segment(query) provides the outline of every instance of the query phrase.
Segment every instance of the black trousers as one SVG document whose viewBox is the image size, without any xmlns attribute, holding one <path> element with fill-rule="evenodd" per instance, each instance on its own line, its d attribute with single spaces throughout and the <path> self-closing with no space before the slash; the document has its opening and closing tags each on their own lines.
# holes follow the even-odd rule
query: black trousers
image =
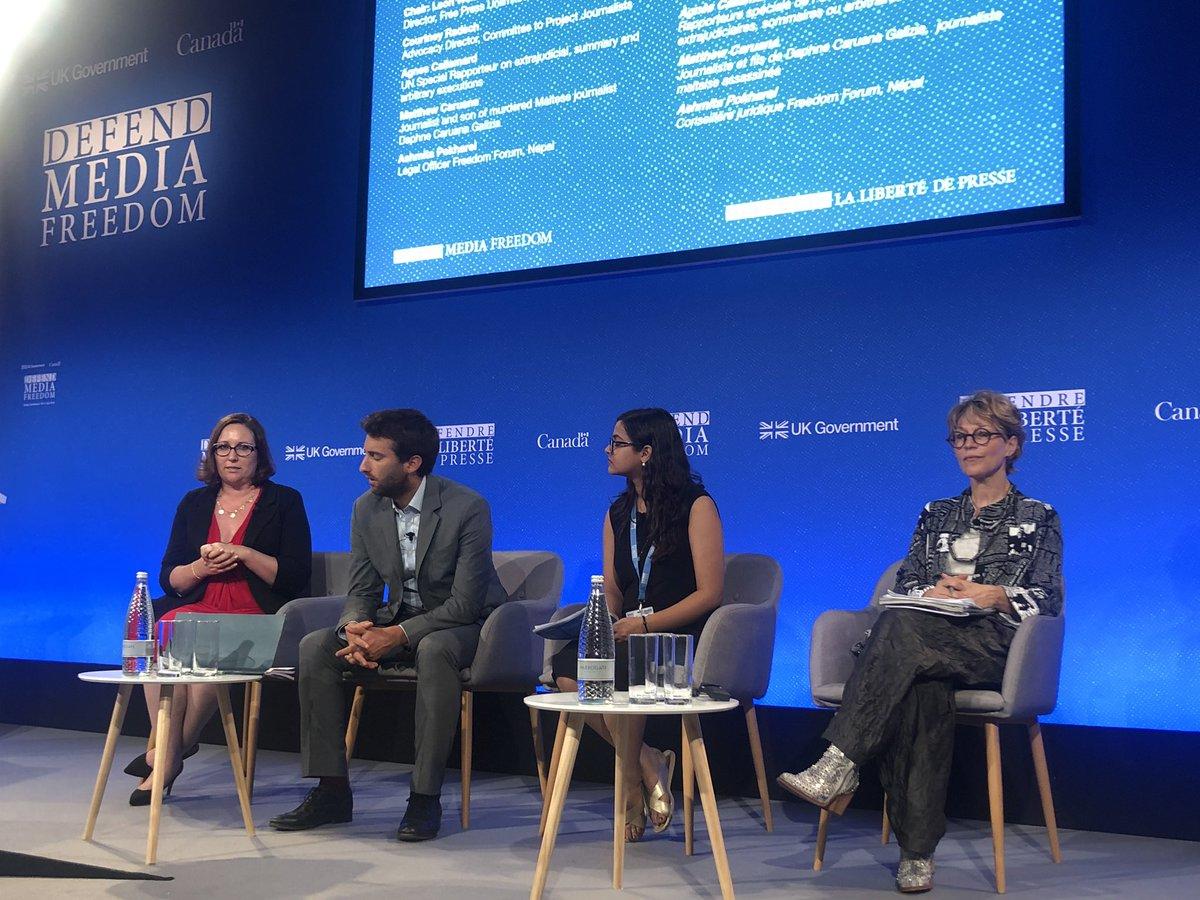
<svg viewBox="0 0 1200 900">
<path fill-rule="evenodd" d="M 886 610 L 880 615 L 846 685 L 841 707 L 823 736 L 858 765 L 877 760 L 881 782 L 888 795 L 888 815 L 901 849 L 923 855 L 932 854 L 945 831 L 945 802 L 953 750 L 955 717 L 954 690 L 966 687 L 994 687 L 1000 684 L 1014 631 L 995 616 L 956 618 L 909 610 Z"/>
</svg>

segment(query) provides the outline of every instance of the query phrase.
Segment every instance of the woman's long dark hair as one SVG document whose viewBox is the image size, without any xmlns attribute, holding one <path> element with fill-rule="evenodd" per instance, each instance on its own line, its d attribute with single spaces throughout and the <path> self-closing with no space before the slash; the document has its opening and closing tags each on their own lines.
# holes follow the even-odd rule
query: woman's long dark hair
<svg viewBox="0 0 1200 900">
<path fill-rule="evenodd" d="M 649 541 L 655 548 L 655 557 L 663 557 L 674 550 L 680 519 L 686 524 L 691 505 L 686 503 L 693 486 L 702 486 L 702 478 L 692 470 L 675 420 L 666 410 L 659 408 L 644 408 L 627 411 L 618 416 L 637 452 L 649 445 L 653 452 L 643 471 L 643 488 L 649 522 Z M 628 480 L 621 513 L 627 517 L 635 507 L 637 496 L 633 482 Z"/>
</svg>

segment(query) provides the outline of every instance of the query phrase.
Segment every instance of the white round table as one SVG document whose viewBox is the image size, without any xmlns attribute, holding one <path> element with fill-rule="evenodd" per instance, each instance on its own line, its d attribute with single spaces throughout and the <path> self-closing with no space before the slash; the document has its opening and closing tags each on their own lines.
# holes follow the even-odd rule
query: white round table
<svg viewBox="0 0 1200 900">
<path fill-rule="evenodd" d="M 640 748 L 629 746 L 630 729 L 624 727 L 624 717 L 643 715 L 655 716 L 678 715 L 682 717 L 683 809 L 686 854 L 691 855 L 693 847 L 693 816 L 694 786 L 698 785 L 719 882 L 724 900 L 732 900 L 734 892 L 718 815 L 716 799 L 699 722 L 699 715 L 735 709 L 740 704 L 734 699 L 719 701 L 698 697 L 685 704 L 631 704 L 626 693 L 617 692 L 611 704 L 581 703 L 575 693 L 551 693 L 526 696 L 524 703 L 534 709 L 560 713 L 542 815 L 542 840 L 530 900 L 538 900 L 543 892 L 578 749 L 581 728 L 589 715 L 615 716 L 614 740 L 616 761 L 614 781 L 613 887 L 619 889 L 622 881 L 625 843 L 624 825 L 625 807 L 623 771 L 627 765 L 637 766 Z"/>
<path fill-rule="evenodd" d="M 236 726 L 229 695 L 229 684 L 253 684 L 262 680 L 260 674 L 222 674 L 210 676 L 183 675 L 166 677 L 155 675 L 126 676 L 119 670 L 104 670 L 79 673 L 81 681 L 117 686 L 117 693 L 83 836 L 83 840 L 91 840 L 108 779 L 132 689 L 137 686 L 155 685 L 160 687 L 156 731 L 159 736 L 168 734 L 175 686 L 200 684 L 216 686 L 219 706 L 244 824 L 248 834 L 254 837 L 255 831 L 251 816 L 247 774 L 239 746 Z M 166 741 L 159 739 L 154 749 L 150 815 L 146 854 L 146 865 L 155 865 L 166 768 Z"/>
</svg>

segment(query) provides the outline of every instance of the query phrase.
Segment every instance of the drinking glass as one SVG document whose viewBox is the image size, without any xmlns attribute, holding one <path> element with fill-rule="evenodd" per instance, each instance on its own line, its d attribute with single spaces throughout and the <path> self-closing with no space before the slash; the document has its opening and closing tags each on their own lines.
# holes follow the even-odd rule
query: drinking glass
<svg viewBox="0 0 1200 900">
<path fill-rule="evenodd" d="M 211 619 L 196 619 L 194 623 L 194 633 L 192 674 L 200 676 L 211 676 L 219 674 L 219 620 Z"/>
<path fill-rule="evenodd" d="M 631 634 L 628 639 L 629 702 L 635 704 L 648 704 L 658 701 L 657 688 L 661 649 L 662 645 L 659 634 Z"/>
<path fill-rule="evenodd" d="M 655 674 L 655 692 L 657 701 L 662 702 L 669 700 L 668 688 L 674 661 L 675 644 L 671 639 L 672 635 L 665 633 L 656 634 L 658 641 L 658 662 Z"/>
<path fill-rule="evenodd" d="M 184 650 L 181 639 L 186 628 L 181 627 L 184 623 L 173 620 L 160 620 L 157 624 L 158 637 L 157 660 L 157 675 L 162 676 L 178 676 L 184 673 L 185 664 Z"/>
<path fill-rule="evenodd" d="M 666 702 L 672 704 L 690 704 L 692 696 L 693 635 L 670 634 L 662 636 L 671 649 L 671 663 L 665 683 Z"/>
</svg>

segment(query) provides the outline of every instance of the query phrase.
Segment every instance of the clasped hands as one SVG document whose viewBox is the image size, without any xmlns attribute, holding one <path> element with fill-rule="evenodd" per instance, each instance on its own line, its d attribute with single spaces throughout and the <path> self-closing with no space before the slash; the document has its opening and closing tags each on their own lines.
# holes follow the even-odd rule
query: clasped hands
<svg viewBox="0 0 1200 900">
<path fill-rule="evenodd" d="M 407 644 L 407 636 L 403 629 L 397 626 L 376 627 L 370 619 L 358 622 L 348 623 L 344 628 L 347 646 L 336 651 L 335 655 L 354 665 L 369 669 L 376 669 L 379 665 L 379 660 L 397 647 Z"/>
<path fill-rule="evenodd" d="M 1012 611 L 1007 595 L 1002 587 L 995 585 L 980 584 L 971 580 L 969 576 L 943 574 L 934 586 L 924 591 L 923 596 L 935 599 L 971 599 L 979 608 L 988 608 L 995 607 L 1004 611 Z"/>
<path fill-rule="evenodd" d="M 234 545 L 222 542 L 204 543 L 200 548 L 200 557 L 192 564 L 205 577 L 220 574 L 231 570 L 237 566 L 241 561 L 235 550 Z"/>
</svg>

